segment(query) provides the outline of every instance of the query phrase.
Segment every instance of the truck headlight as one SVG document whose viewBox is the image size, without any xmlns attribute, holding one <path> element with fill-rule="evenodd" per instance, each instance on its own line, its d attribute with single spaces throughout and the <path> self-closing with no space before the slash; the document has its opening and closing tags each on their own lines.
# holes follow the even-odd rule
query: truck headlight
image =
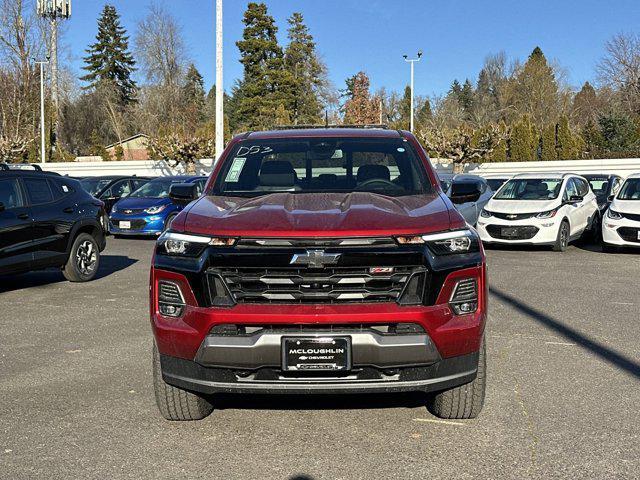
<svg viewBox="0 0 640 480">
<path fill-rule="evenodd" d="M 478 235 L 470 229 L 462 230 L 423 235 L 419 236 L 401 236 L 396 238 L 399 244 L 426 244 L 433 253 L 437 255 L 462 254 L 480 251 Z"/>
<path fill-rule="evenodd" d="M 235 238 L 227 237 L 214 237 L 186 234 L 168 231 L 162 234 L 158 239 L 157 243 L 159 252 L 170 255 L 199 256 L 207 246 L 214 246 L 218 247 L 233 246 L 236 240 Z"/>
<path fill-rule="evenodd" d="M 160 205 L 158 206 L 154 206 L 144 209 L 144 212 L 148 214 L 156 214 L 161 212 L 167 208 L 167 205 Z"/>
<path fill-rule="evenodd" d="M 614 220 L 619 220 L 623 219 L 623 215 L 620 213 L 615 211 L 610 208 L 607 211 L 607 217 Z"/>
</svg>

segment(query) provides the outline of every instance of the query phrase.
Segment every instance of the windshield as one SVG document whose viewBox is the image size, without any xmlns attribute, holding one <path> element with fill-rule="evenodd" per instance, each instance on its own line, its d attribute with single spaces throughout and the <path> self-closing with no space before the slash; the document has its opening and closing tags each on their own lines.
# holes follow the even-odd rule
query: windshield
<svg viewBox="0 0 640 480">
<path fill-rule="evenodd" d="M 640 200 L 640 178 L 633 178 L 626 180 L 617 198 L 620 200 Z"/>
<path fill-rule="evenodd" d="M 109 184 L 113 180 L 107 179 L 92 179 L 88 178 L 80 181 L 82 188 L 87 192 L 94 196 L 101 190 Z"/>
<path fill-rule="evenodd" d="M 229 196 L 257 196 L 280 192 L 295 193 L 322 192 L 344 192 L 365 191 L 390 196 L 414 195 L 433 192 L 423 165 L 407 141 L 400 139 L 342 138 L 325 138 L 270 140 L 240 143 L 226 160 L 217 178 L 213 194 Z"/>
<path fill-rule="evenodd" d="M 159 180 L 154 180 L 147 183 L 129 195 L 129 198 L 133 197 L 136 198 L 165 198 L 169 196 L 169 191 L 172 184 L 185 183 L 190 183 L 184 179 L 157 179 Z"/>
<path fill-rule="evenodd" d="M 591 177 L 587 178 L 588 182 L 597 198 L 597 199 L 601 201 L 606 199 L 608 195 L 609 183 L 606 177 L 597 178 L 599 177 Z"/>
<path fill-rule="evenodd" d="M 557 198 L 560 192 L 562 184 L 562 179 L 511 179 L 505 183 L 501 189 L 493 198 L 499 200 L 549 200 Z"/>
</svg>

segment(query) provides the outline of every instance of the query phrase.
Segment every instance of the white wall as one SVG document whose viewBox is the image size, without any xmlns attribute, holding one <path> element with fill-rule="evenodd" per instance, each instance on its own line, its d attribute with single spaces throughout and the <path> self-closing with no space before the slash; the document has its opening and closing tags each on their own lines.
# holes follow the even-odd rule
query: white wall
<svg viewBox="0 0 640 480">
<path fill-rule="evenodd" d="M 494 174 L 513 174 L 529 172 L 554 172 L 583 174 L 592 173 L 605 173 L 616 174 L 625 177 L 631 174 L 640 172 L 640 159 L 636 158 L 630 159 L 615 159 L 581 160 L 545 161 L 527 162 L 509 162 L 483 163 L 468 172 L 479 176 Z"/>
<path fill-rule="evenodd" d="M 76 177 L 110 175 L 163 176 L 185 174 L 184 166 L 180 165 L 174 168 L 169 166 L 164 160 L 150 160 L 148 161 L 124 161 L 80 162 L 60 162 L 41 164 L 42 170 L 58 172 L 62 175 L 67 175 Z M 212 172 L 213 159 L 202 159 L 196 163 L 196 175 L 208 175 Z"/>
</svg>

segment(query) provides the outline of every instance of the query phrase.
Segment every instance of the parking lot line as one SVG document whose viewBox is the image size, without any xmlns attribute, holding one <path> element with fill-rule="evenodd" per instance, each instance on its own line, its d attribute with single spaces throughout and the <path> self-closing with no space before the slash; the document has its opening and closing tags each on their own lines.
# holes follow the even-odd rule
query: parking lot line
<svg viewBox="0 0 640 480">
<path fill-rule="evenodd" d="M 465 426 L 465 423 L 452 421 L 435 419 L 417 418 L 413 420 L 419 422 L 432 423 L 449 425 L 460 426 Z"/>
</svg>

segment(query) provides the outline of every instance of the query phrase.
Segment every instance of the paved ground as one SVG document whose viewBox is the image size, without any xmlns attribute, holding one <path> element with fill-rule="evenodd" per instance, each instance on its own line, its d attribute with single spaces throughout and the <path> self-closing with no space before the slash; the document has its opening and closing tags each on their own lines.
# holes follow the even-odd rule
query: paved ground
<svg viewBox="0 0 640 480">
<path fill-rule="evenodd" d="M 478 421 L 442 422 L 429 415 L 417 396 L 293 397 L 224 397 L 219 410 L 206 420 L 193 423 L 168 423 L 157 414 L 152 392 L 150 362 L 151 335 L 146 312 L 147 276 L 152 244 L 149 240 L 109 240 L 99 279 L 88 284 L 69 284 L 56 272 L 34 273 L 0 280 L 0 478 L 97 478 L 349 479 L 380 478 L 418 479 L 509 478 L 637 478 L 640 474 L 640 340 L 640 254 L 607 255 L 574 247 L 564 254 L 543 251 L 493 250 L 489 252 L 492 296 L 488 337 L 490 377 L 485 409 Z"/>
</svg>

